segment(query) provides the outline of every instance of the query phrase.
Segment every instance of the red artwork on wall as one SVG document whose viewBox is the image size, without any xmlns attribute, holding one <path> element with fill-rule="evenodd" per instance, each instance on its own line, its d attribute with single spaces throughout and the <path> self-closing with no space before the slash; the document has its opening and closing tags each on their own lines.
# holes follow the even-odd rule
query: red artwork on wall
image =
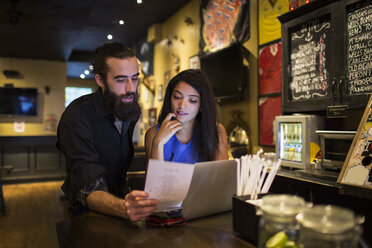
<svg viewBox="0 0 372 248">
<path fill-rule="evenodd" d="M 281 92 L 281 41 L 276 43 L 272 44 L 262 47 L 259 51 L 259 94 L 262 95 L 268 94 L 277 93 Z"/>
<path fill-rule="evenodd" d="M 229 46 L 231 42 L 235 39 L 233 32 L 238 20 L 239 15 L 241 11 L 241 7 L 245 4 L 246 0 L 207 0 L 208 3 L 206 9 L 202 11 L 202 35 L 201 39 L 203 39 L 205 43 L 205 47 L 201 50 L 204 52 L 213 52 L 219 49 Z M 205 6 L 205 3 L 201 4 Z"/>
<path fill-rule="evenodd" d="M 273 146 L 273 122 L 275 118 L 275 116 L 281 115 L 281 99 L 280 95 L 275 97 L 263 97 L 259 99 L 259 137 L 260 145 L 264 145 Z"/>
</svg>

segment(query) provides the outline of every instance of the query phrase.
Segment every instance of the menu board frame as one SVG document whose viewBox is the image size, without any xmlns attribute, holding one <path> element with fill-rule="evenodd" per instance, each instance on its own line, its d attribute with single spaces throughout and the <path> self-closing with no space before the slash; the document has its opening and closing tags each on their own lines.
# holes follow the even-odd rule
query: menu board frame
<svg viewBox="0 0 372 248">
<path fill-rule="evenodd" d="M 302 112 L 326 111 L 328 106 L 346 106 L 347 109 L 363 109 L 368 100 L 368 92 L 361 95 L 348 95 L 347 82 L 348 77 L 346 68 L 347 64 L 347 46 L 348 38 L 346 34 L 347 30 L 346 17 L 349 6 L 362 1 L 360 0 L 323 0 L 321 1 L 315 1 L 307 5 L 302 6 L 295 10 L 278 17 L 282 24 L 282 111 L 284 114 Z M 326 37 L 328 40 L 328 47 L 325 48 L 326 52 L 324 56 L 326 63 L 325 63 L 327 80 L 325 96 L 320 96 L 316 94 L 309 94 L 305 89 L 306 97 L 298 97 L 295 100 L 291 91 L 295 86 L 302 84 L 301 80 L 299 84 L 291 84 L 293 81 L 292 59 L 291 34 L 306 24 L 313 23 L 326 16 L 329 18 L 330 29 L 327 33 Z M 320 52 L 316 54 L 317 63 L 319 62 Z M 320 75 L 320 65 L 316 65 L 318 69 Z M 305 79 L 313 77 L 305 75 Z M 303 90 L 301 87 L 299 91 Z"/>
</svg>

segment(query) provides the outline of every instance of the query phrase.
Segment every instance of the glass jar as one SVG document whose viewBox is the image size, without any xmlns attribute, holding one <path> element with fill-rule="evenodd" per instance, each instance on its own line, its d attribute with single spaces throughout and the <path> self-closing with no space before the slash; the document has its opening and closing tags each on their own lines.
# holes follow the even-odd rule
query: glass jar
<svg viewBox="0 0 372 248">
<path fill-rule="evenodd" d="M 259 238 L 258 247 L 262 248 L 267 246 L 268 241 L 272 239 L 277 234 L 282 234 L 280 240 L 277 241 L 282 245 L 290 243 L 294 245 L 297 240 L 298 228 L 297 230 L 296 216 L 306 205 L 304 199 L 300 197 L 292 195 L 283 195 L 279 194 L 277 195 L 273 194 L 262 197 L 262 203 L 259 207 L 258 214 L 262 215 L 260 219 L 259 226 Z"/>
<path fill-rule="evenodd" d="M 311 208 L 303 210 L 297 217 L 298 223 L 300 224 L 300 228 L 298 242 L 299 246 L 304 248 L 308 247 L 329 248 L 357 248 L 360 236 L 361 230 L 360 224 L 364 223 L 364 217 L 355 217 L 353 212 L 345 208 L 329 205 L 318 205 Z"/>
</svg>

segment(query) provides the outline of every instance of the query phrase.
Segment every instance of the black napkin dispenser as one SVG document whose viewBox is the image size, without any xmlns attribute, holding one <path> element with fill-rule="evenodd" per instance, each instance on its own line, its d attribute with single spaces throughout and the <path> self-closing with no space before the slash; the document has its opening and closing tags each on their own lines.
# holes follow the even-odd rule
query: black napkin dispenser
<svg viewBox="0 0 372 248">
<path fill-rule="evenodd" d="M 232 202 L 233 218 L 233 229 L 236 234 L 247 241 L 256 246 L 257 246 L 258 242 L 258 232 L 260 216 L 256 215 L 256 206 L 245 201 L 250 199 L 249 195 L 245 196 L 233 196 Z M 260 198 L 266 194 L 261 194 L 257 197 Z"/>
</svg>

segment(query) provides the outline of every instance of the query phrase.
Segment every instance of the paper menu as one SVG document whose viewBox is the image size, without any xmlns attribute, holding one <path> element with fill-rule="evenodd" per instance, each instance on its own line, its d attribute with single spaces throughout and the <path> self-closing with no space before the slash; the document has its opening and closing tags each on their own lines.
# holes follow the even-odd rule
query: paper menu
<svg viewBox="0 0 372 248">
<path fill-rule="evenodd" d="M 147 171 L 145 187 L 144 191 L 150 194 L 150 198 L 154 198 L 159 200 L 159 203 L 157 211 L 167 210 L 181 207 L 183 201 L 186 197 L 191 181 L 194 169 L 194 164 L 179 163 L 175 162 L 162 161 L 150 159 L 149 162 Z"/>
</svg>

